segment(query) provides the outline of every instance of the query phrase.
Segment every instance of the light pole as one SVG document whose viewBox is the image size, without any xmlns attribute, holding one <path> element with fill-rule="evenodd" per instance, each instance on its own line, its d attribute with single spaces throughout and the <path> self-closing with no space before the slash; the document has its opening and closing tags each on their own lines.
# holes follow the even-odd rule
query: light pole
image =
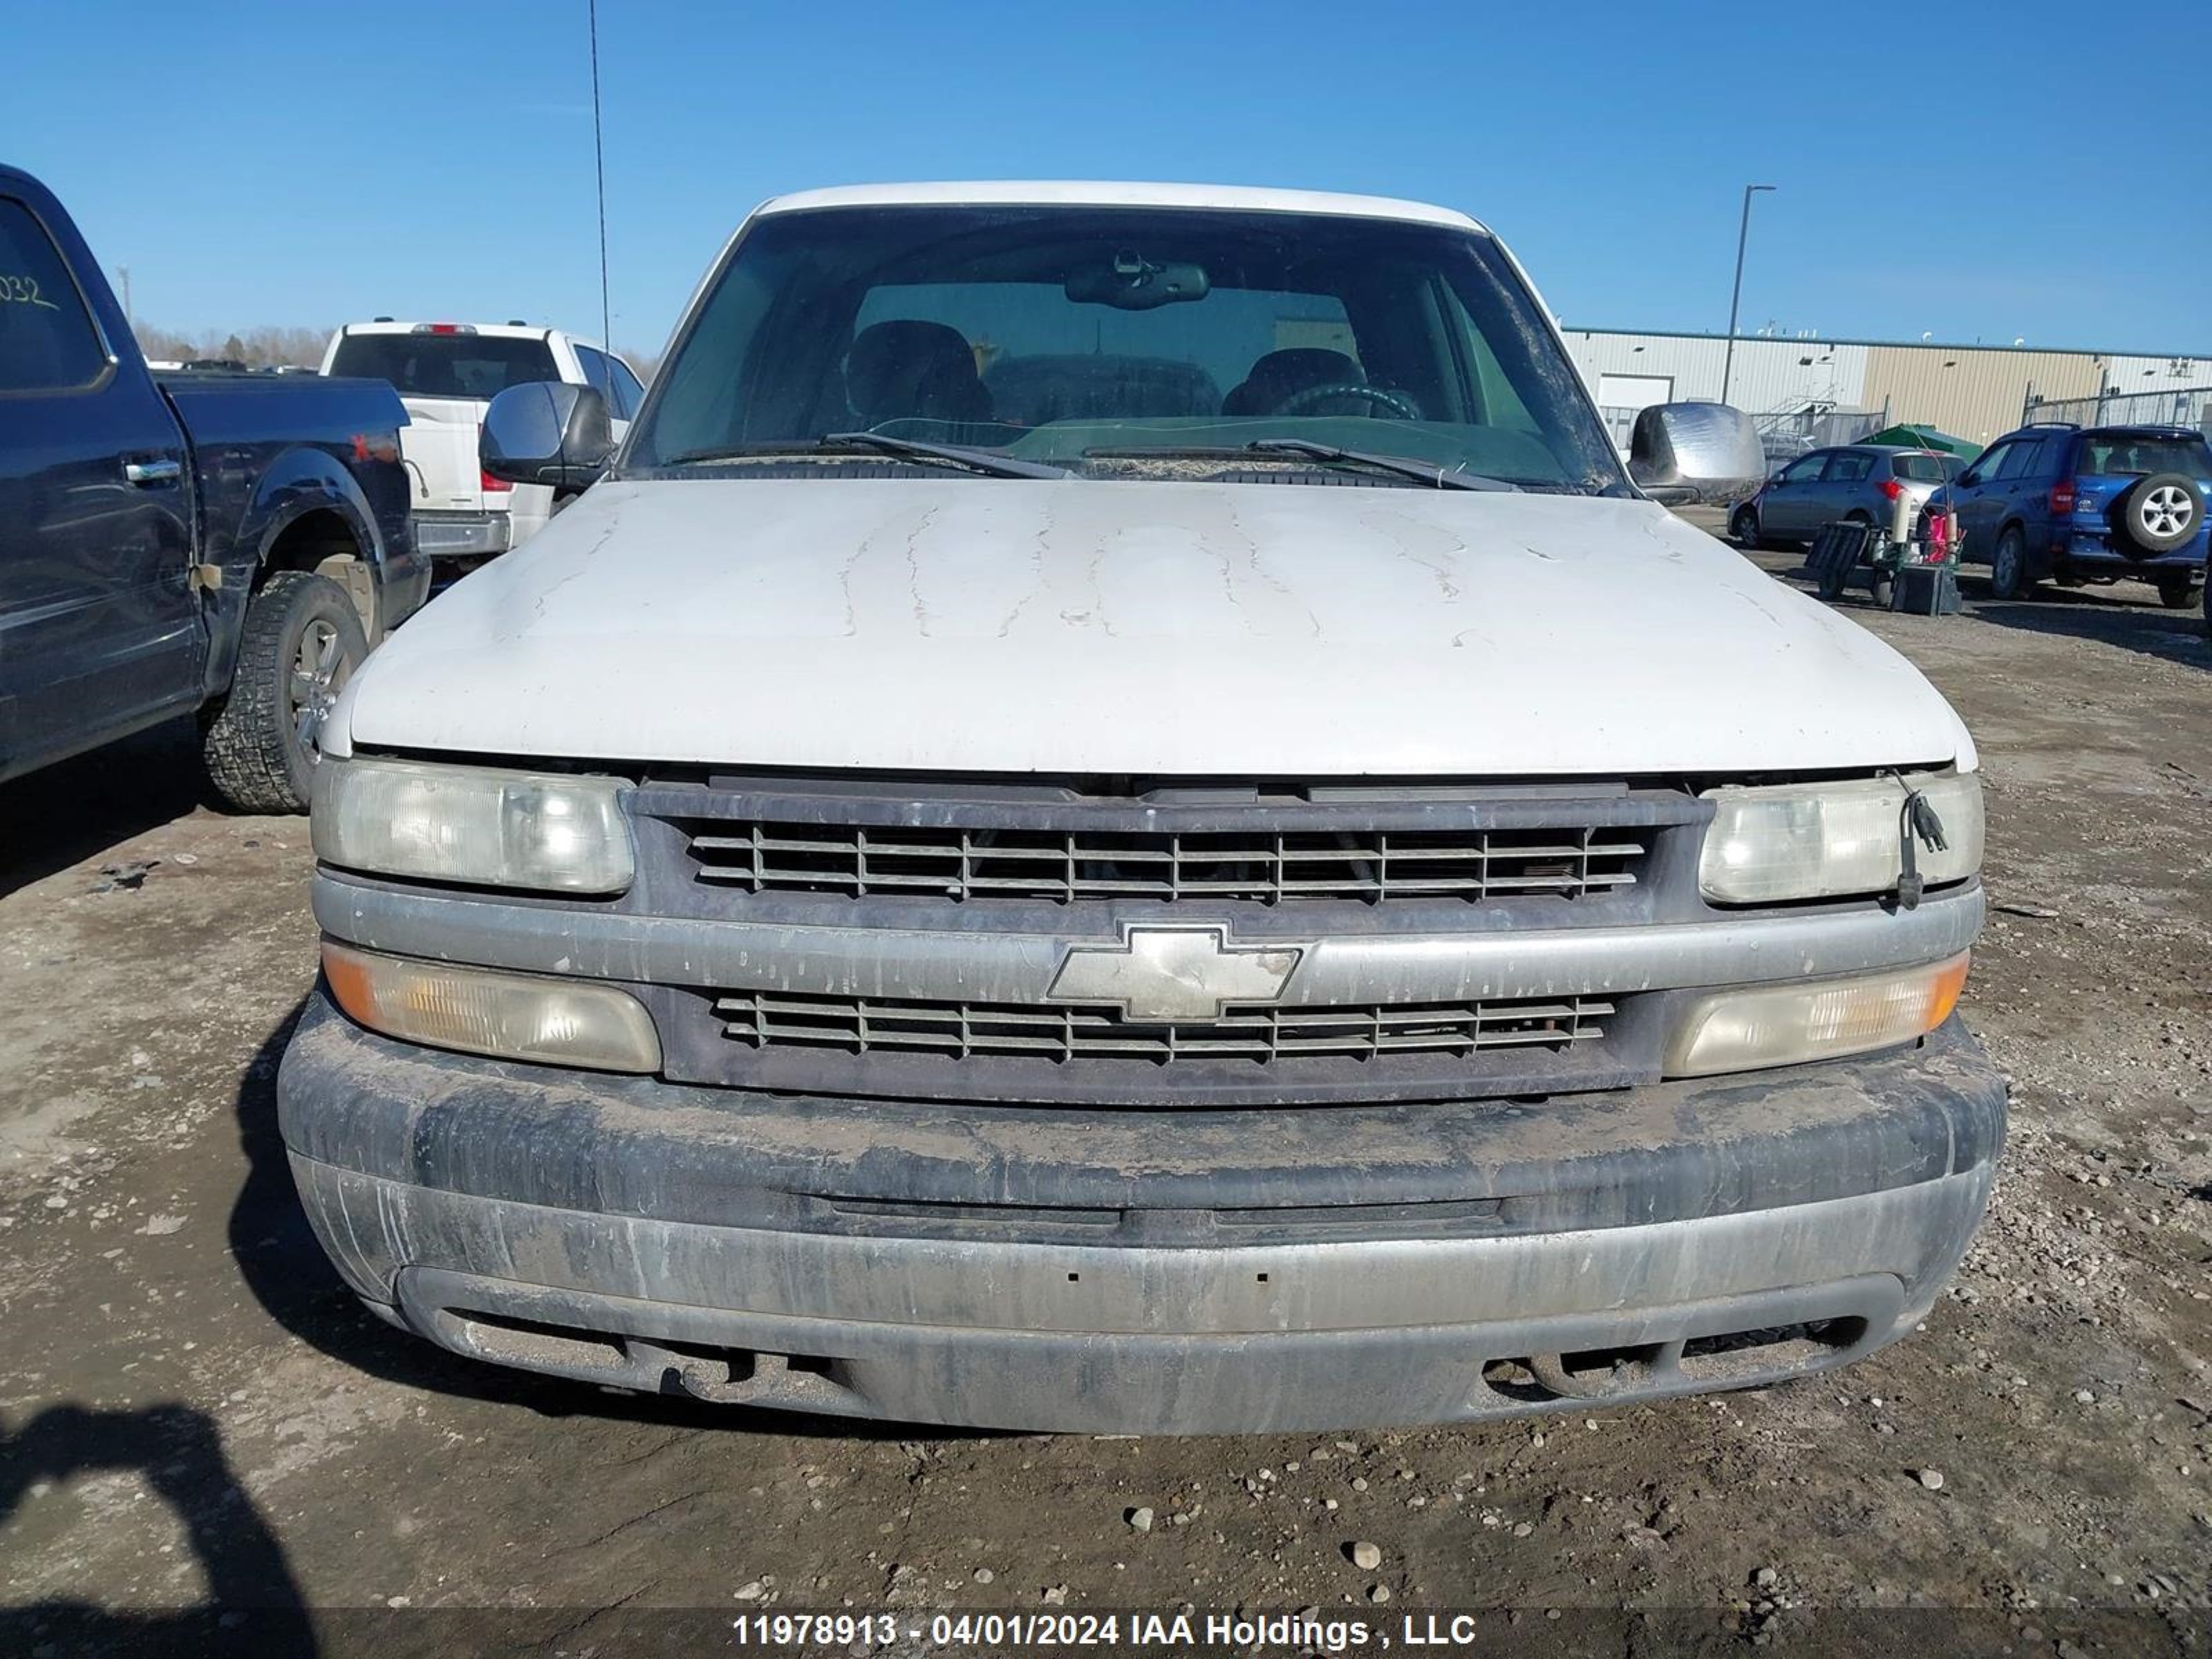
<svg viewBox="0 0 2212 1659">
<path fill-rule="evenodd" d="M 1729 324 L 1723 383 L 1719 401 L 1725 404 L 1728 400 L 1732 374 L 1733 344 L 1736 336 L 1741 281 L 1752 198 L 1756 191 L 1773 191 L 1777 187 L 1771 185 L 1751 184 L 1745 186 Z"/>
</svg>

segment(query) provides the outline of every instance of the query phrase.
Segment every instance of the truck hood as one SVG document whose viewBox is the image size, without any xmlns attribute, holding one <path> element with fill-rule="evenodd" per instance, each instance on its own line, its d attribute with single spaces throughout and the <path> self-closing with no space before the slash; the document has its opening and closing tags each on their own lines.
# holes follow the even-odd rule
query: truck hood
<svg viewBox="0 0 2212 1659">
<path fill-rule="evenodd" d="M 1640 501 L 1415 489 L 951 478 L 607 482 L 592 489 L 528 544 L 456 585 L 373 655 L 336 713 L 330 745 L 596 760 L 830 769 L 1272 776 L 1700 774 L 1973 762 L 1971 739 L 1944 700 L 1898 653 L 1657 506 Z"/>
</svg>

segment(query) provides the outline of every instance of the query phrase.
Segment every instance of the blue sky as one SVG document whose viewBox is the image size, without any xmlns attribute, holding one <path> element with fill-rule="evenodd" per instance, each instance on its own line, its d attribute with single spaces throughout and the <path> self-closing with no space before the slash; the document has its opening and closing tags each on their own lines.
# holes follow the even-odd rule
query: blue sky
<svg viewBox="0 0 2212 1659">
<path fill-rule="evenodd" d="M 1111 177 L 1301 185 L 1411 196 L 1468 210 L 1509 240 L 1557 312 L 1576 325 L 1723 330 L 1742 185 L 1778 184 L 1755 207 L 1742 324 L 1872 336 L 2212 354 L 2212 174 L 2205 165 L 2202 66 L 2212 57 L 2212 6 L 1955 5 L 1936 7 L 1706 5 L 1184 0 L 1184 3 L 684 4 L 677 0 L 601 0 L 614 341 L 657 350 L 699 274 L 747 209 L 768 194 L 823 184 L 941 177 Z M 58 189 L 108 265 L 129 264 L 139 315 L 170 328 L 326 324 L 377 313 L 539 320 L 597 333 L 599 315 L 584 0 L 386 0 L 377 6 L 82 0 L 11 19 L 0 153 Z"/>
</svg>

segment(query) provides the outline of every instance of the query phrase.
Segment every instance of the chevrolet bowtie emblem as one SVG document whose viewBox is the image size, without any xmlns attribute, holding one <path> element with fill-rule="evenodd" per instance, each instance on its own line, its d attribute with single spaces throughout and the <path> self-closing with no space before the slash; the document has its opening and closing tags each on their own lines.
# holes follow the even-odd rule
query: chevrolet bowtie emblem
<svg viewBox="0 0 2212 1659">
<path fill-rule="evenodd" d="M 1232 1002 L 1269 1002 L 1279 997 L 1301 958 L 1300 946 L 1275 946 L 1231 949 L 1224 928 L 1172 928 L 1130 926 L 1119 945 L 1078 945 L 1069 948 L 1046 994 L 1052 1000 L 1117 1006 L 1130 1020 L 1151 1024 L 1178 1024 L 1218 1019 Z"/>
</svg>

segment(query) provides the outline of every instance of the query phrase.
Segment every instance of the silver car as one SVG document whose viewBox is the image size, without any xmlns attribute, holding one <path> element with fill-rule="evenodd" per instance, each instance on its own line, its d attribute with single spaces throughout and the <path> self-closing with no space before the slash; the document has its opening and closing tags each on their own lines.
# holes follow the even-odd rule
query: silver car
<svg viewBox="0 0 2212 1659">
<path fill-rule="evenodd" d="M 1730 538 L 1741 546 L 1810 543 L 1823 526 L 1845 518 L 1884 526 L 1892 523 L 1897 499 L 1910 498 L 1915 515 L 1935 489 L 1955 474 L 1961 464 L 1958 457 L 1929 450 L 1863 444 L 1820 448 L 1785 465 L 1730 516 Z"/>
</svg>

